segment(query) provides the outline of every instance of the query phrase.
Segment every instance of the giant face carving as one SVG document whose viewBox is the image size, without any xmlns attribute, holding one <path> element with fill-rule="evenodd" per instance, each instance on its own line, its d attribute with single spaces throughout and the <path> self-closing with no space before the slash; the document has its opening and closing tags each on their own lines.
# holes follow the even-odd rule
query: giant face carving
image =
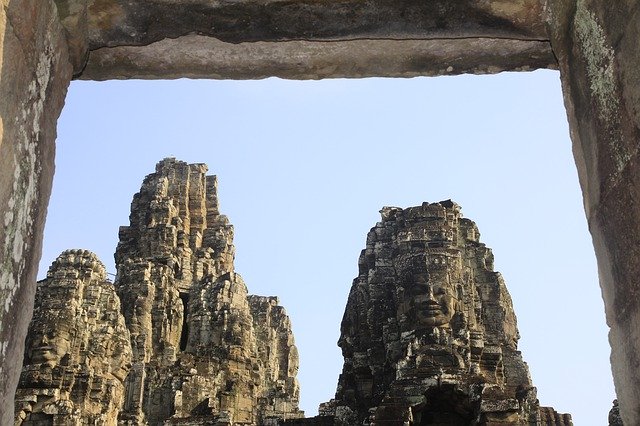
<svg viewBox="0 0 640 426">
<path fill-rule="evenodd" d="M 64 324 L 55 323 L 50 326 L 41 334 L 35 336 L 27 343 L 32 364 L 46 364 L 52 367 L 59 364 L 62 358 L 69 352 L 71 344 L 70 343 L 71 337 Z M 54 328 L 56 324 L 60 327 L 58 329 Z"/>
<path fill-rule="evenodd" d="M 427 274 L 414 275 L 414 282 L 409 284 L 407 294 L 410 298 L 409 304 L 412 311 L 414 312 L 417 325 L 433 327 L 441 326 L 450 322 L 455 312 L 455 298 L 452 286 L 448 283 L 433 279 Z"/>
<path fill-rule="evenodd" d="M 403 283 L 404 305 L 403 309 L 415 323 L 415 328 L 436 327 L 443 326 L 449 323 L 456 312 L 457 296 L 455 285 L 453 266 L 448 264 L 446 259 L 438 257 L 425 257 L 416 265 L 414 261 L 410 272 L 405 274 L 405 278 Z"/>
<path fill-rule="evenodd" d="M 56 281 L 55 285 L 47 284 L 47 290 L 39 286 L 36 303 L 41 307 L 35 313 L 26 342 L 27 354 L 29 358 L 30 364 L 46 364 L 51 367 L 59 365 L 64 357 L 72 350 L 72 343 L 76 334 L 76 309 L 79 295 L 76 280 L 72 278 L 67 278 Z M 43 282 L 37 285 L 45 285 Z"/>
</svg>

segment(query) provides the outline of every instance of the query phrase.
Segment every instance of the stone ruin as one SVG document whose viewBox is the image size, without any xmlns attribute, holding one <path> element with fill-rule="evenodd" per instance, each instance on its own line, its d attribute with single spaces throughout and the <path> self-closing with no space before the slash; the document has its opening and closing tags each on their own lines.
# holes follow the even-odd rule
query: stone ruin
<svg viewBox="0 0 640 426">
<path fill-rule="evenodd" d="M 614 2 L 603 0 L 489 0 L 480 2 L 441 0 L 414 2 L 384 0 L 332 2 L 304 1 L 259 1 L 219 2 L 192 0 L 0 0 L 0 172 L 0 216 L 5 222 L 0 231 L 0 343 L 0 407 L 10 406 L 14 398 L 35 289 L 45 218 L 53 178 L 57 120 L 72 79 L 103 80 L 137 78 L 180 78 L 249 79 L 275 77 L 297 79 L 387 77 L 497 73 L 504 70 L 526 71 L 542 68 L 559 69 L 576 166 L 583 195 L 585 213 L 598 263 L 598 273 L 610 334 L 611 362 L 621 418 L 628 424 L 640 424 L 640 299 L 640 256 L 637 249 L 640 238 L 640 148 L 640 50 L 637 42 L 640 31 L 640 0 Z M 0 425 L 13 421 L 11 410 L 0 411 Z"/>
<path fill-rule="evenodd" d="M 339 343 L 345 360 L 334 400 L 320 405 L 320 416 L 306 419 L 298 407 L 298 356 L 288 316 L 275 297 L 251 296 L 234 267 L 233 227 L 218 208 L 216 176 L 206 176 L 207 166 L 166 159 L 157 164 L 155 173 L 147 176 L 132 203 L 129 227 L 121 227 L 116 255 L 117 275 L 114 283 L 108 282 L 103 264 L 87 250 L 66 250 L 52 265 L 45 280 L 38 283 L 35 314 L 29 330 L 24 364 L 16 399 L 16 424 L 31 425 L 283 425 L 489 425 L 506 424 L 571 426 L 571 416 L 539 405 L 528 368 L 516 346 L 519 337 L 512 303 L 501 275 L 493 270 L 493 252 L 480 242 L 476 223 L 461 216 L 460 207 L 449 200 L 405 209 L 384 207 L 381 221 L 369 232 L 342 321 Z"/>
<path fill-rule="evenodd" d="M 33 425 L 110 424 L 135 425 L 150 424 L 271 425 L 282 419 L 304 417 L 298 408 L 299 388 L 297 380 L 298 356 L 288 316 L 275 297 L 250 296 L 242 279 L 234 270 L 233 227 L 218 209 L 216 176 L 206 176 L 207 166 L 166 159 L 157 164 L 156 172 L 146 177 L 139 193 L 134 196 L 129 225 L 120 229 L 120 240 L 116 252 L 117 275 L 114 284 L 107 281 L 104 268 L 92 253 L 84 250 L 67 250 L 52 265 L 46 279 L 38 283 L 35 314 L 30 326 L 25 359 L 16 400 L 16 424 Z"/>
<path fill-rule="evenodd" d="M 570 415 L 556 413 L 553 409 L 539 406 L 528 368 L 517 348 L 519 336 L 511 299 L 501 275 L 493 270 L 493 253 L 480 240 L 475 222 L 461 217 L 460 207 L 451 200 L 404 209 L 386 206 L 381 212 L 383 218 L 368 234 L 366 247 L 359 257 L 359 276 L 353 282 L 341 326 L 340 346 L 344 357 L 344 364 L 334 400 L 320 407 L 321 414 L 334 416 L 340 424 L 402 425 L 523 424 L 572 425 Z"/>
<path fill-rule="evenodd" d="M 129 332 L 120 311 L 120 301 L 111 282 L 107 281 L 107 276 L 104 266 L 93 253 L 85 250 L 66 250 L 54 261 L 44 280 L 38 282 L 34 314 L 26 340 L 24 364 L 16 396 L 16 424 L 35 425 L 72 425 L 89 424 L 102 425 L 115 424 L 120 410 L 125 392 L 125 378 L 129 370 L 132 357 Z"/>
<path fill-rule="evenodd" d="M 234 271 L 233 227 L 218 208 L 216 176 L 206 176 L 207 166 L 200 164 L 190 164 L 168 159 L 159 163 L 155 173 L 146 177 L 140 192 L 133 197 L 129 227 L 120 228 L 120 240 L 115 255 L 118 272 L 115 287 L 122 301 L 122 311 L 130 331 L 133 353 L 132 369 L 126 381 L 127 393 L 121 418 L 128 424 L 156 424 L 171 419 L 215 415 L 219 424 L 255 424 L 271 418 L 299 417 L 303 415 L 298 409 L 298 356 L 287 315 L 274 298 L 249 297 L 245 283 Z"/>
</svg>

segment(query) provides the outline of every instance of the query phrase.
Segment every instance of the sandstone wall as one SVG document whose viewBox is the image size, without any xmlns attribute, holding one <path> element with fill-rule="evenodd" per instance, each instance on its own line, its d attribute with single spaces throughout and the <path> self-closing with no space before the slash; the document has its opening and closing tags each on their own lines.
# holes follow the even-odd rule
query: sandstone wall
<svg viewBox="0 0 640 426">
<path fill-rule="evenodd" d="M 54 148 L 56 124 L 71 76 L 66 40 L 53 1 L 44 0 L 1 0 L 0 5 L 0 219 L 3 223 L 0 227 L 0 355 L 0 407 L 7 408 L 13 406 L 14 393 L 19 376 L 25 336 L 32 310 L 37 269 L 40 258 L 42 234 L 53 174 Z M 0 424 L 11 424 L 13 419 L 12 409 L 1 409 Z"/>
<path fill-rule="evenodd" d="M 569 2 L 557 1 L 550 2 L 550 32 L 554 51 L 559 60 L 566 109 L 570 125 L 574 154 L 584 198 L 584 205 L 597 257 L 599 274 L 608 324 L 611 328 L 610 335 L 612 370 L 622 418 L 629 425 L 640 424 L 640 301 L 637 296 L 640 292 L 640 204 L 640 50 L 637 45 L 640 34 L 640 1 L 626 0 L 614 3 L 592 0 L 578 0 Z"/>
<path fill-rule="evenodd" d="M 301 413 L 292 410 L 299 400 L 300 389 L 296 378 L 299 366 L 298 352 L 291 329 L 290 319 L 276 297 L 267 297 L 250 295 L 248 299 L 253 320 L 253 326 L 257 344 L 258 359 L 264 373 L 260 387 L 267 390 L 258 402 L 264 419 L 280 419 L 284 420 L 301 417 Z"/>
</svg>

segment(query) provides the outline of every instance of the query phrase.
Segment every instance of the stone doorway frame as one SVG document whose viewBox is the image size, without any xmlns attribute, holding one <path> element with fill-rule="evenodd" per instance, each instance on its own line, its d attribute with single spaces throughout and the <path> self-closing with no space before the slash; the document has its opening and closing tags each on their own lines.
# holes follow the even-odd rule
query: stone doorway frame
<svg viewBox="0 0 640 426">
<path fill-rule="evenodd" d="M 11 407 L 21 365 L 25 333 L 31 314 L 45 218 L 53 174 L 56 124 L 70 81 L 74 78 L 97 80 L 132 78 L 217 78 L 250 79 L 272 76 L 299 79 L 342 77 L 444 75 L 552 68 L 560 69 L 564 99 L 589 228 L 592 235 L 610 335 L 612 368 L 623 420 L 628 424 L 640 423 L 640 275 L 640 48 L 640 0 L 621 0 L 614 5 L 601 0 L 340 0 L 331 2 L 306 0 L 244 0 L 240 2 L 197 0 L 0 0 L 0 211 L 4 225 L 0 231 L 0 299 L 5 307 L 0 310 L 0 407 Z M 13 424 L 13 414 L 6 411 L 0 415 L 0 425 Z"/>
</svg>

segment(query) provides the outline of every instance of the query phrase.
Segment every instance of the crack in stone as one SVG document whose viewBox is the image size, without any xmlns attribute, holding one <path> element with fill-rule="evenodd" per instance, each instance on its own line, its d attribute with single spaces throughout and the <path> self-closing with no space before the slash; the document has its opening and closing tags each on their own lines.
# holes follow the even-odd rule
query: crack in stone
<svg viewBox="0 0 640 426">
<path fill-rule="evenodd" d="M 260 43 L 282 44 L 287 43 L 302 42 L 323 44 L 344 43 L 359 41 L 440 41 L 487 40 L 502 40 L 506 41 L 540 43 L 551 43 L 550 39 L 546 38 L 524 38 L 502 37 L 491 37 L 487 36 L 467 37 L 361 37 L 326 39 L 304 38 L 294 38 L 283 40 L 257 40 L 234 42 L 229 42 L 217 37 L 202 33 L 192 32 L 173 37 L 167 37 L 147 43 L 138 44 L 136 43 L 126 43 L 89 49 L 89 52 L 99 51 L 103 49 L 116 49 L 122 47 L 142 47 L 151 46 L 166 40 L 177 40 L 189 36 L 196 36 L 214 39 L 226 44 L 233 45 Z"/>
</svg>

